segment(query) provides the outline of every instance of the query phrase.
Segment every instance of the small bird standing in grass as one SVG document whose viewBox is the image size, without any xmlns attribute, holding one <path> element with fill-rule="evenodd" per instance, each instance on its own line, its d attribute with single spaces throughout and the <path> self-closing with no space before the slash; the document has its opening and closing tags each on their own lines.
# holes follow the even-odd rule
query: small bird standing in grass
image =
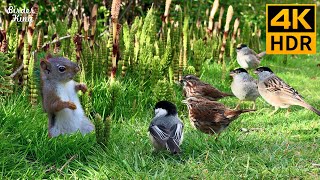
<svg viewBox="0 0 320 180">
<path fill-rule="evenodd" d="M 260 64 L 260 60 L 266 53 L 267 52 L 262 52 L 258 54 L 247 46 L 248 45 L 242 44 L 238 44 L 236 49 L 237 55 L 237 61 L 240 66 L 245 69 L 252 69 L 257 68 Z"/>
<path fill-rule="evenodd" d="M 210 85 L 210 84 L 202 82 L 199 78 L 193 75 L 185 75 L 180 82 L 183 87 L 183 93 L 186 98 L 194 96 L 200 96 L 214 101 L 229 96 L 233 96 L 233 94 L 226 93 L 222 92 L 219 90 Z"/>
<path fill-rule="evenodd" d="M 253 109 L 257 108 L 256 107 L 256 100 L 259 95 L 257 84 L 257 81 L 249 75 L 247 71 L 245 69 L 241 68 L 237 68 L 237 69 L 230 71 L 230 75 L 233 79 L 232 83 L 231 84 L 231 89 L 234 95 L 239 99 L 239 103 L 237 105 L 235 109 L 239 109 L 240 105 L 242 101 L 253 101 L 254 105 L 253 104 Z"/>
<path fill-rule="evenodd" d="M 255 73 L 258 74 L 259 78 L 258 86 L 258 90 L 261 96 L 270 104 L 275 107 L 275 110 L 269 115 L 273 115 L 279 108 L 288 108 L 292 105 L 298 105 L 308 109 L 316 113 L 316 114 L 320 116 L 320 111 L 316 109 L 304 101 L 303 97 L 294 89 L 283 81 L 283 80 L 276 76 L 270 68 L 266 67 L 260 67 L 256 69 Z"/>
<path fill-rule="evenodd" d="M 185 100 L 181 101 L 188 106 L 189 114 L 189 118 L 192 126 L 204 133 L 209 134 L 217 134 L 216 140 L 222 131 L 234 120 L 242 113 L 256 111 L 248 109 L 240 110 L 234 110 L 230 109 L 221 103 L 215 101 L 211 101 L 205 98 L 201 97 L 190 97 Z"/>
<path fill-rule="evenodd" d="M 180 146 L 183 140 L 183 130 L 184 126 L 180 119 L 179 119 L 176 106 L 172 103 L 168 101 L 159 101 L 155 106 L 155 116 L 152 121 L 149 127 L 150 138 L 155 149 L 156 150 L 166 149 L 170 151 L 171 153 L 176 154 L 181 152 Z"/>
</svg>

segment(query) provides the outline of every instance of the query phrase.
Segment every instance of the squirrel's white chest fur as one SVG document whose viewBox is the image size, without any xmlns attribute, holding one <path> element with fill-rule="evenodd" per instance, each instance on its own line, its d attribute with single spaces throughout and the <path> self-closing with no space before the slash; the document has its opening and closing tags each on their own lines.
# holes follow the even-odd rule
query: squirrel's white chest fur
<svg viewBox="0 0 320 180">
<path fill-rule="evenodd" d="M 71 80 L 66 83 L 62 83 L 57 86 L 57 94 L 63 102 L 64 101 L 69 101 L 73 102 L 76 106 L 77 108 L 74 110 L 67 108 L 61 110 L 55 113 L 55 122 L 54 126 L 50 129 L 50 133 L 52 137 L 59 136 L 57 135 L 64 134 L 68 134 L 80 130 L 81 134 L 85 134 L 90 132 L 95 129 L 93 125 L 86 116 L 84 112 L 77 94 L 75 87 L 77 83 L 75 81 Z"/>
</svg>

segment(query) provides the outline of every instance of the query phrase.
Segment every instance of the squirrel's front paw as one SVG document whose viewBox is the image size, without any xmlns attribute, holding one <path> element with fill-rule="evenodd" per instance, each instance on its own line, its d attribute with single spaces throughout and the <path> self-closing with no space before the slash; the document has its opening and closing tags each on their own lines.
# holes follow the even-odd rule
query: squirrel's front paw
<svg viewBox="0 0 320 180">
<path fill-rule="evenodd" d="M 81 90 L 84 94 L 87 90 L 87 86 L 84 84 L 78 84 L 76 87 L 77 92 L 79 90 Z"/>
<path fill-rule="evenodd" d="M 69 101 L 65 103 L 67 103 L 67 108 L 74 110 L 77 108 L 75 104 L 73 102 Z"/>
</svg>

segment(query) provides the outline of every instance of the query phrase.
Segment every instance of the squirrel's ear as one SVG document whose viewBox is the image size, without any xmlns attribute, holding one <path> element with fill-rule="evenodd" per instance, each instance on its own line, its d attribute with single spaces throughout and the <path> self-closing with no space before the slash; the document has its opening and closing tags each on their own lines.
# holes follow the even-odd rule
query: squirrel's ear
<svg viewBox="0 0 320 180">
<path fill-rule="evenodd" d="M 45 71 L 49 74 L 51 70 L 51 64 L 46 60 L 41 60 L 40 65 L 41 69 Z"/>
<path fill-rule="evenodd" d="M 52 55 L 50 53 L 46 55 L 46 60 L 48 61 L 51 57 L 52 59 Z"/>
</svg>

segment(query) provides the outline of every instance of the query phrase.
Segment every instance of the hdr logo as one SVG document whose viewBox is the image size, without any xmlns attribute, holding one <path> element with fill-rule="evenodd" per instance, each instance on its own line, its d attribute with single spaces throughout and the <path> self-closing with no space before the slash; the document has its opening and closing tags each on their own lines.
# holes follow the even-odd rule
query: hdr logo
<svg viewBox="0 0 320 180">
<path fill-rule="evenodd" d="M 267 4 L 266 7 L 267 16 L 266 17 L 266 54 L 316 54 L 316 4 Z"/>
</svg>

